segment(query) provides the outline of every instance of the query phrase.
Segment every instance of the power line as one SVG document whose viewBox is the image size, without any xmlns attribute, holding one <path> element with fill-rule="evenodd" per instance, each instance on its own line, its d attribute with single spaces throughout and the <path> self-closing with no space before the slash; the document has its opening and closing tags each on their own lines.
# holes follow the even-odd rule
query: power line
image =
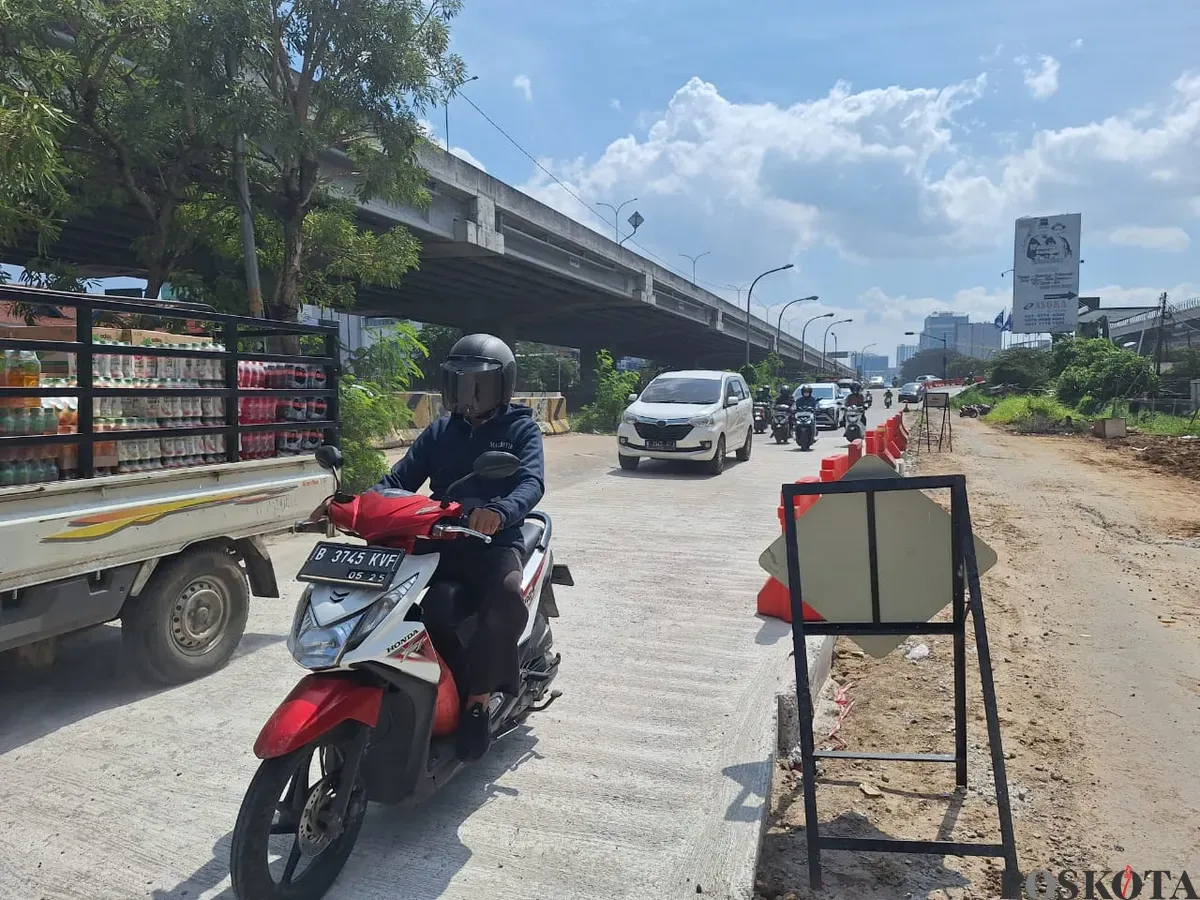
<svg viewBox="0 0 1200 900">
<path fill-rule="evenodd" d="M 581 197 L 544 165 L 464 93 L 460 91 L 457 95 L 468 102 L 483 118 L 536 166 L 569 195 L 606 225 L 608 224 L 606 217 Z M 632 239 L 627 238 L 625 242 L 634 246 L 668 270 L 682 278 L 688 277 L 674 268 L 664 259 Z M 728 287 L 700 280 L 695 283 L 713 287 Z"/>
</svg>

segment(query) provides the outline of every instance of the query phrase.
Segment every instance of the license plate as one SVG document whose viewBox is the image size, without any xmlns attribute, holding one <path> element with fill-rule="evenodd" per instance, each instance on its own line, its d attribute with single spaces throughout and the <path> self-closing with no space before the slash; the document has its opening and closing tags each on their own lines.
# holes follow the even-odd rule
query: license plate
<svg viewBox="0 0 1200 900">
<path fill-rule="evenodd" d="M 658 440 L 646 440 L 646 449 L 651 450 L 665 451 L 674 450 L 676 447 L 676 441 Z"/>
<path fill-rule="evenodd" d="M 328 542 L 318 542 L 315 546 L 296 577 L 298 581 L 336 583 L 369 587 L 387 587 L 395 575 L 405 555 L 403 551 L 395 549 L 369 546 L 365 547 Z"/>
</svg>

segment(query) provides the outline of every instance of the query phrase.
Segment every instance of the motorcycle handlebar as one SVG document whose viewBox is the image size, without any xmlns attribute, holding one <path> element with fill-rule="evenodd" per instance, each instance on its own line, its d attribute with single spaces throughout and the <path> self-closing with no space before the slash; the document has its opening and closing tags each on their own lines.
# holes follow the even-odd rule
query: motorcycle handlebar
<svg viewBox="0 0 1200 900">
<path fill-rule="evenodd" d="M 492 537 L 462 525 L 457 525 L 448 523 L 444 524 L 440 523 L 433 527 L 431 531 L 431 536 L 436 537 L 446 533 L 457 534 L 464 534 L 481 540 L 486 544 L 492 543 Z"/>
</svg>

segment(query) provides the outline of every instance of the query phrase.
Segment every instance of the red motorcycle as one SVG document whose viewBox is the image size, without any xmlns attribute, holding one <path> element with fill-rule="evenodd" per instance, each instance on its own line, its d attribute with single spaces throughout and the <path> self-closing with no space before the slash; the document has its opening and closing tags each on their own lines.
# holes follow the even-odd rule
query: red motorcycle
<svg viewBox="0 0 1200 900">
<path fill-rule="evenodd" d="M 465 648 L 476 623 L 473 598 L 457 583 L 434 578 L 439 553 L 413 554 L 418 542 L 490 538 L 465 526 L 460 505 L 396 489 L 353 496 L 337 490 L 329 506 L 327 519 L 297 525 L 297 530 L 328 534 L 330 526 L 365 543 L 321 541 L 314 547 L 296 578 L 307 584 L 296 610 L 287 645 L 296 663 L 309 670 L 262 728 L 253 750 L 262 761 L 246 793 L 233 832 L 230 868 L 234 893 L 241 900 L 316 900 L 324 895 L 342 869 L 361 829 L 368 801 L 395 805 L 427 798 L 465 766 L 456 755 L 454 736 L 464 696 L 461 690 Z M 568 567 L 553 563 L 550 516 L 534 511 L 522 524 L 523 593 L 530 616 L 520 641 L 521 685 L 517 695 L 493 695 L 489 708 L 493 738 L 498 740 L 561 694 L 550 689 L 560 663 L 547 618 L 558 616 L 553 585 L 574 585 Z M 511 453 L 482 453 L 470 475 L 449 487 L 447 495 L 469 478 L 498 479 L 513 475 L 520 463 Z M 319 448 L 318 461 L 337 475 L 343 460 L 336 447 Z M 273 862 L 272 837 L 291 845 Z"/>
</svg>

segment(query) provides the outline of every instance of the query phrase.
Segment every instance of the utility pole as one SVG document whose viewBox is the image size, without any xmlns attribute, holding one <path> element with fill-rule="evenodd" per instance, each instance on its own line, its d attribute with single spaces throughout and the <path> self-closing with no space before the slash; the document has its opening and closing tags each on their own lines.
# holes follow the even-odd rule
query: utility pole
<svg viewBox="0 0 1200 900">
<path fill-rule="evenodd" d="M 1157 376 L 1161 376 L 1161 371 L 1164 353 L 1164 342 L 1167 310 L 1168 294 L 1164 291 L 1159 298 L 1160 302 L 1159 316 L 1158 339 L 1156 349 L 1156 356 L 1155 367 Z"/>
</svg>

